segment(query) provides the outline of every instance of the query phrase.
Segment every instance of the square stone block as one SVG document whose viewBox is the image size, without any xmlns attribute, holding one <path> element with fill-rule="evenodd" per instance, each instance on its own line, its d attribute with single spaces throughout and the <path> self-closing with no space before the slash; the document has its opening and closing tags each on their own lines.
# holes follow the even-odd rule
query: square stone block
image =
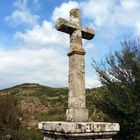
<svg viewBox="0 0 140 140">
<path fill-rule="evenodd" d="M 74 122 L 87 122 L 88 120 L 88 109 L 67 109 L 66 113 L 67 119 L 67 121 Z"/>
</svg>

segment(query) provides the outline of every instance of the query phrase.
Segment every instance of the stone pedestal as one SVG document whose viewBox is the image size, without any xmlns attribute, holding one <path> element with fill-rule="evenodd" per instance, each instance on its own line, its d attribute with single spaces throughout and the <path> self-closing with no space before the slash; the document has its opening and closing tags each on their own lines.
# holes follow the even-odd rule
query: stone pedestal
<svg viewBox="0 0 140 140">
<path fill-rule="evenodd" d="M 40 129 L 44 135 L 44 140 L 112 140 L 112 137 L 117 134 L 118 131 L 120 130 L 119 125 L 118 123 L 114 123 L 98 122 L 62 122 L 40 122 L 38 126 L 38 129 Z"/>
</svg>

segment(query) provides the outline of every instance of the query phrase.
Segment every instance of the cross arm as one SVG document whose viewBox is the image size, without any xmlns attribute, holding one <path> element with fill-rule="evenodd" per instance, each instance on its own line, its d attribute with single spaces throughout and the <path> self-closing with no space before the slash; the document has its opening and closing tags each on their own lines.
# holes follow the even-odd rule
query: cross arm
<svg viewBox="0 0 140 140">
<path fill-rule="evenodd" d="M 93 29 L 85 27 L 82 27 L 78 24 L 74 23 L 70 21 L 68 21 L 62 18 L 59 18 L 56 22 L 56 26 L 55 26 L 58 31 L 61 31 L 66 33 L 71 34 L 76 30 L 81 30 L 82 34 L 82 38 L 87 39 L 89 40 L 93 38 L 95 34 L 95 31 Z"/>
</svg>

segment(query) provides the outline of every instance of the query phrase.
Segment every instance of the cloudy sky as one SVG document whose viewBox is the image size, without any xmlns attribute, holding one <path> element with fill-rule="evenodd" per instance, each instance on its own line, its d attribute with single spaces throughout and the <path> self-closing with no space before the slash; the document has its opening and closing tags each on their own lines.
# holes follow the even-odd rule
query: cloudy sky
<svg viewBox="0 0 140 140">
<path fill-rule="evenodd" d="M 69 13 L 70 9 L 75 8 L 81 8 L 81 14 L 82 22 L 84 26 L 90 27 L 95 29 L 96 33 L 95 37 L 89 41 L 83 40 L 84 47 L 86 51 L 86 56 L 85 60 L 86 64 L 86 87 L 93 87 L 100 86 L 100 82 L 99 82 L 95 72 L 91 66 L 92 58 L 96 59 L 98 61 L 104 58 L 107 53 L 111 51 L 120 49 L 120 41 L 126 39 L 134 39 L 140 35 L 140 0 L 1 0 L 0 3 L 0 82 L 0 89 L 9 87 L 13 86 L 17 84 L 32 82 L 55 87 L 60 87 L 67 86 L 68 64 L 68 59 L 67 55 L 69 48 L 69 35 L 59 32 L 54 28 L 56 19 L 59 17 L 69 19 Z"/>
</svg>

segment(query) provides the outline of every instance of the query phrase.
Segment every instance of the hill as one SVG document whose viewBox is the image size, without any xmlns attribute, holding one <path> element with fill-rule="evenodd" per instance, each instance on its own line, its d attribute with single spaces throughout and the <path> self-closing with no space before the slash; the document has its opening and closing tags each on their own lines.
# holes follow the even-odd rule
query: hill
<svg viewBox="0 0 140 140">
<path fill-rule="evenodd" d="M 37 131 L 37 126 L 38 122 L 43 121 L 65 121 L 66 117 L 65 113 L 68 105 L 68 88 L 54 88 L 32 83 L 26 83 L 19 85 L 9 88 L 1 90 L 0 91 L 0 139 L 5 139 L 6 135 L 9 134 L 16 140 L 24 140 L 26 139 L 31 140 L 35 139 L 38 140 L 42 140 L 43 138 L 42 134 L 41 133 Z M 99 102 L 104 96 L 104 94 L 106 90 L 104 87 L 98 87 L 100 88 L 86 89 L 86 101 L 87 107 L 89 110 L 89 120 L 92 121 L 104 121 L 109 120 L 107 114 L 103 113 L 102 109 L 100 109 L 100 105 Z"/>
<path fill-rule="evenodd" d="M 13 95 L 18 98 L 20 109 L 21 107 L 22 112 L 28 116 L 26 121 L 28 125 L 28 127 L 32 127 L 36 126 L 39 121 L 57 121 L 61 120 L 61 121 L 66 119 L 65 112 L 67 108 L 68 93 L 68 89 L 66 88 L 55 88 L 44 86 L 38 84 L 30 83 L 26 83 L 19 85 L 9 88 L 1 90 L 0 91 L 0 97 L 2 96 Z M 102 98 L 102 94 L 99 94 L 105 89 L 102 87 L 98 88 L 90 89 L 86 89 L 87 106 L 88 110 L 89 108 L 90 120 L 99 121 L 105 120 L 104 119 L 105 115 L 102 111 L 97 109 L 96 107 L 96 103 L 99 98 Z"/>
</svg>

